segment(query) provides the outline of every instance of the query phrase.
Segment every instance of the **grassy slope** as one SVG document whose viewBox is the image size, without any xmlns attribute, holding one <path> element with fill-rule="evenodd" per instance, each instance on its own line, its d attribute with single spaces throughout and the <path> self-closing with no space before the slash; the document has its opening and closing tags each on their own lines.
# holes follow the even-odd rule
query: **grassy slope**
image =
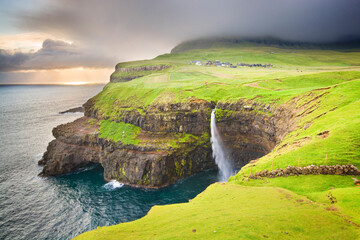
<svg viewBox="0 0 360 240">
<path fill-rule="evenodd" d="M 246 186 L 269 187 L 280 187 L 291 191 L 300 195 L 306 196 L 311 200 L 323 204 L 326 209 L 332 211 L 336 214 L 345 216 L 348 220 L 360 226 L 360 187 L 355 187 L 351 176 L 336 176 L 328 175 L 324 176 L 316 175 L 312 176 L 295 176 L 284 178 L 267 178 L 260 180 L 252 180 L 238 181 L 230 180 L 231 183 Z M 335 197 L 336 202 L 333 205 L 329 197 L 329 192 L 331 196 Z"/>
<path fill-rule="evenodd" d="M 298 123 L 298 128 L 286 136 L 280 144 L 269 154 L 258 160 L 252 168 L 251 172 L 297 164 L 300 156 L 300 166 L 312 164 L 320 165 L 324 164 L 326 153 L 328 165 L 351 163 L 360 168 L 360 75 L 359 71 L 360 59 L 360 52 L 349 52 L 313 50 L 295 50 L 248 46 L 228 49 L 211 49 L 195 50 L 174 54 L 167 54 L 157 57 L 153 62 L 170 62 L 173 67 L 161 73 L 153 74 L 124 83 L 108 84 L 103 92 L 96 97 L 96 107 L 105 115 L 115 119 L 123 109 L 133 108 L 142 111 L 152 104 L 171 102 L 185 102 L 195 98 L 213 101 L 235 101 L 241 98 L 253 99 L 257 97 L 256 101 L 280 105 L 296 100 L 299 106 L 306 106 L 303 110 L 305 114 Z M 225 185 L 214 184 L 190 203 L 158 207 L 154 207 L 146 217 L 133 222 L 99 229 L 79 236 L 79 239 L 104 239 L 125 238 L 129 239 L 158 238 L 207 238 L 232 239 L 239 236 L 249 239 L 257 239 L 266 236 L 275 239 L 291 238 L 300 239 L 359 239 L 360 209 L 360 188 L 354 186 L 350 177 L 336 176 L 306 176 L 247 181 L 246 177 L 250 172 L 250 166 L 246 166 Z M 276 66 L 272 69 L 242 68 L 233 69 L 187 65 L 188 61 L 196 59 L 254 63 L 271 63 Z M 122 64 L 130 66 L 151 64 L 151 60 Z M 328 196 L 329 192 L 338 200 L 335 204 L 331 204 Z M 322 138 L 317 135 L 325 131 L 330 131 L 328 138 Z M 301 202 L 295 200 L 307 198 L 317 203 Z M 305 131 L 304 126 L 310 126 Z"/>
<path fill-rule="evenodd" d="M 189 101 L 189 97 L 199 98 L 209 100 L 236 100 L 241 97 L 251 98 L 260 94 L 264 96 L 263 101 L 270 101 L 285 95 L 293 95 L 297 93 L 288 88 L 281 91 L 273 92 L 263 89 L 246 87 L 249 83 L 263 80 L 269 80 L 277 78 L 294 77 L 325 71 L 329 71 L 328 66 L 333 66 L 330 71 L 343 70 L 359 64 L 360 52 L 346 52 L 311 50 L 300 50 L 293 53 L 288 49 L 281 49 L 265 47 L 261 48 L 251 47 L 248 48 L 195 50 L 183 53 L 162 55 L 152 60 L 126 63 L 130 66 L 158 64 L 166 61 L 173 65 L 172 68 L 124 83 L 108 84 L 105 90 L 96 97 L 97 102 L 96 106 L 105 114 L 110 115 L 114 112 L 113 107 L 124 108 L 128 107 L 137 108 L 145 108 L 154 103 L 163 101 L 182 102 Z M 271 69 L 255 68 L 240 68 L 236 69 L 194 66 L 186 64 L 193 59 L 208 60 L 218 59 L 222 61 L 256 63 L 272 63 L 276 67 Z M 276 54 L 268 54 L 274 50 Z M 323 74 L 320 78 L 327 78 Z"/>
<path fill-rule="evenodd" d="M 271 170 L 272 164 L 274 169 L 287 167 L 289 165 L 298 166 L 296 165 L 305 166 L 313 164 L 318 165 L 325 164 L 326 155 L 327 153 L 327 164 L 331 165 L 352 163 L 360 168 L 360 115 L 358 109 L 360 109 L 360 80 L 358 79 L 342 83 L 328 89 L 314 91 L 299 95 L 308 100 L 314 99 L 317 96 L 324 94 L 320 102 L 316 101 L 308 106 L 315 111 L 306 115 L 299 121 L 297 129 L 286 136 L 280 144 L 269 154 L 259 159 L 256 164 L 251 168 L 253 172 L 260 171 L 266 169 Z M 241 174 L 246 175 L 250 174 L 250 165 L 241 169 Z M 329 136 L 324 139 L 317 135 L 325 131 L 329 131 Z M 312 125 L 304 131 L 304 127 L 308 124 Z M 301 105 L 301 97 L 297 103 Z M 300 156 L 300 165 L 299 161 Z"/>
<path fill-rule="evenodd" d="M 292 192 L 280 188 L 264 187 L 247 187 L 225 184 L 213 184 L 206 190 L 188 203 L 153 207 L 148 215 L 139 220 L 110 227 L 105 227 L 80 235 L 76 240 L 85 239 L 172 239 L 261 239 L 265 238 L 276 239 L 354 239 L 359 238 L 359 233 L 356 228 L 350 225 L 342 218 L 324 209 L 324 207 Z"/>
<path fill-rule="evenodd" d="M 115 142 L 120 141 L 125 144 L 137 144 L 141 141 L 135 138 L 137 137 L 137 136 L 140 132 L 140 128 L 131 124 L 129 124 L 121 122 L 119 123 L 108 120 L 103 120 L 100 125 L 100 138 L 106 138 L 114 140 Z"/>
</svg>

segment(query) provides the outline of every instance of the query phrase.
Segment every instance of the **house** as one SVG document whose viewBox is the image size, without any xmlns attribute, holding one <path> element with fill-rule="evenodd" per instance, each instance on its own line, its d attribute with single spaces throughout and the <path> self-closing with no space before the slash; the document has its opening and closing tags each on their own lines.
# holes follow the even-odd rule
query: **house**
<svg viewBox="0 0 360 240">
<path fill-rule="evenodd" d="M 208 60 L 204 62 L 204 65 L 211 66 L 223 67 L 236 68 L 239 66 L 244 67 L 257 67 L 270 68 L 274 65 L 270 64 L 261 64 L 257 63 L 253 64 L 242 63 L 238 63 L 234 65 L 232 63 L 228 62 L 221 62 L 218 60 L 213 61 L 209 60 Z M 203 65 L 201 61 L 199 60 L 193 60 L 188 64 L 193 64 L 201 66 L 202 65 Z"/>
<path fill-rule="evenodd" d="M 189 64 L 202 65 L 201 61 L 199 60 L 192 60 L 192 62 L 191 60 Z"/>
</svg>

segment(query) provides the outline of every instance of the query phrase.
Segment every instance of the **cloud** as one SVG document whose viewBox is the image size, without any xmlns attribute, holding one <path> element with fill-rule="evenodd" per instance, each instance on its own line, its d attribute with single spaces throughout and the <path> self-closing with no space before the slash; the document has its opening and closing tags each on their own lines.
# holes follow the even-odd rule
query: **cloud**
<svg viewBox="0 0 360 240">
<path fill-rule="evenodd" d="M 77 45 L 58 40 L 46 39 L 39 50 L 35 52 L 24 53 L 20 52 L 11 53 L 8 51 L 0 49 L 0 71 L 5 72 L 9 71 L 28 70 L 60 69 L 74 68 L 78 67 L 99 68 L 109 67 L 113 66 L 113 60 L 109 59 L 105 57 L 101 57 L 78 46 Z"/>
<path fill-rule="evenodd" d="M 75 68 L 70 69 L 54 70 L 33 70 L 29 71 L 7 72 L 0 72 L 0 84 L 64 84 L 81 82 L 92 83 L 105 83 L 109 81 L 109 75 L 113 72 L 113 68 L 95 68 L 89 69 Z"/>
<path fill-rule="evenodd" d="M 22 65 L 29 57 L 28 55 L 21 53 L 17 53 L 11 54 L 6 51 L 2 49 L 0 49 L 0 71 L 11 71 L 16 69 L 16 66 Z"/>
<path fill-rule="evenodd" d="M 321 42 L 334 41 L 345 36 L 351 36 L 360 37 L 360 1 L 356 0 L 249 0 L 124 0 L 109 0 L 105 1 L 95 0 L 46 0 L 40 7 L 16 13 L 17 26 L 24 31 L 46 32 L 60 39 L 70 39 L 81 44 L 89 55 L 101 57 L 105 56 L 114 62 L 141 59 L 154 57 L 159 54 L 170 51 L 175 45 L 183 41 L 201 37 L 230 35 L 235 36 L 254 37 L 271 36 L 288 40 Z M 96 65 L 85 58 L 81 58 L 79 52 L 77 57 L 67 52 L 68 59 L 57 51 L 54 51 L 73 64 L 83 60 L 85 65 Z M 38 65 L 33 57 L 31 61 L 25 61 L 26 65 L 32 62 L 36 67 L 41 67 L 40 60 Z M 50 63 L 58 62 L 58 60 L 52 59 Z M 69 56 L 76 59 L 72 60 Z"/>
<path fill-rule="evenodd" d="M 1 48 L 15 52 L 27 52 L 36 51 L 40 49 L 44 40 L 49 38 L 53 39 L 57 38 L 49 34 L 36 32 L 25 32 L 27 33 L 5 34 L 0 34 L 0 44 Z"/>
</svg>

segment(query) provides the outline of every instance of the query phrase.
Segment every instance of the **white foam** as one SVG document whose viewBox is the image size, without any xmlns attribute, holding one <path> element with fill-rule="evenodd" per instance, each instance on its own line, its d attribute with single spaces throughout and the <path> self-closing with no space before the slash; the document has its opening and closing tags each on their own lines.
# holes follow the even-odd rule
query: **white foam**
<svg viewBox="0 0 360 240">
<path fill-rule="evenodd" d="M 35 155 L 34 154 L 34 159 L 36 162 L 40 160 L 41 160 L 42 156 L 43 156 L 44 152 L 40 153 L 39 153 Z"/>
<path fill-rule="evenodd" d="M 231 155 L 229 154 L 228 154 L 227 150 L 223 144 L 223 142 L 217 128 L 216 123 L 216 114 L 215 116 L 216 109 L 213 109 L 211 115 L 211 141 L 213 153 L 213 157 L 219 169 L 219 181 L 224 182 L 228 180 L 230 176 L 234 175 L 234 165 L 232 160 L 229 156 Z"/>
<path fill-rule="evenodd" d="M 117 188 L 120 188 L 124 186 L 124 184 L 119 182 L 115 180 L 111 180 L 111 181 L 103 186 L 105 189 L 109 190 L 113 190 Z"/>
</svg>

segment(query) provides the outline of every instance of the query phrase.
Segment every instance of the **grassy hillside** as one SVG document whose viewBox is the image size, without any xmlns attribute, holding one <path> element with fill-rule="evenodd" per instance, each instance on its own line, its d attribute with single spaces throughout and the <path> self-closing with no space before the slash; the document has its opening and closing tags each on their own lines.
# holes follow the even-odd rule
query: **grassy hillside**
<svg viewBox="0 0 360 240">
<path fill-rule="evenodd" d="M 187 51 L 182 53 L 162 55 L 152 60 L 122 63 L 122 67 L 131 67 L 151 65 L 168 64 L 173 67 L 124 83 L 112 83 L 107 85 L 104 91 L 95 97 L 97 109 L 106 115 L 116 114 L 115 108 L 147 108 L 151 103 L 172 102 L 184 102 L 189 101 L 193 98 L 214 101 L 235 101 L 241 98 L 252 98 L 261 95 L 261 102 L 273 102 L 277 100 L 285 100 L 300 93 L 323 86 L 327 86 L 340 82 L 353 79 L 359 76 L 358 71 L 360 52 L 350 52 L 314 50 L 300 50 L 295 52 L 289 49 L 283 49 L 271 47 L 239 47 L 234 49 L 212 49 Z M 265 64 L 270 63 L 274 65 L 272 69 L 240 67 L 235 69 L 231 68 L 200 66 L 189 65 L 190 60 L 217 60 L 235 64 L 240 62 Z M 307 77 L 313 81 L 299 88 L 300 81 L 309 74 L 313 74 Z M 249 83 L 255 83 L 261 80 L 265 86 L 255 87 L 249 87 Z M 287 86 L 283 83 L 278 83 L 282 88 L 275 85 L 280 78 L 286 80 Z M 351 71 L 343 75 L 338 71 Z M 328 72 L 339 72 L 334 75 Z M 272 89 L 266 86 L 273 85 Z M 133 72 L 128 74 L 132 76 Z"/>
<path fill-rule="evenodd" d="M 360 239 L 360 187 L 355 186 L 350 176 L 327 175 L 282 177 L 271 179 L 249 180 L 249 174 L 259 171 L 294 166 L 352 164 L 360 168 L 360 52 L 311 49 L 299 48 L 295 49 L 248 45 L 247 44 L 229 48 L 217 48 L 192 50 L 159 56 L 152 60 L 122 63 L 121 67 L 163 64 L 170 64 L 171 68 L 123 83 L 110 83 L 94 98 L 97 111 L 110 120 L 120 115 L 125 109 L 134 109 L 141 112 L 155 104 L 188 102 L 197 99 L 218 102 L 234 102 L 240 99 L 251 99 L 258 102 L 286 106 L 294 104 L 301 110 L 298 114 L 297 128 L 286 136 L 269 154 L 244 167 L 225 184 L 215 184 L 188 203 L 154 207 L 147 216 L 136 221 L 109 227 L 103 227 L 81 235 L 77 239 L 212 239 L 232 239 L 236 238 L 251 239 L 269 238 L 274 239 Z M 235 64 L 239 62 L 252 63 L 272 63 L 274 68 L 253 68 L 245 67 L 231 68 L 188 65 L 189 60 L 218 60 Z M 111 123 L 104 121 L 105 126 L 100 126 L 106 128 Z M 131 140 L 137 142 L 135 134 Z"/>
<path fill-rule="evenodd" d="M 98 228 L 93 231 L 77 236 L 76 240 L 84 239 L 88 240 L 93 239 L 195 239 L 306 239 L 356 239 L 360 237 L 358 228 L 346 222 L 346 218 L 335 214 L 331 211 L 326 210 L 324 206 L 309 200 L 305 197 L 281 188 L 267 187 L 245 187 L 227 184 L 214 184 L 188 203 L 153 207 L 145 217 L 136 221 L 109 227 Z"/>
</svg>

